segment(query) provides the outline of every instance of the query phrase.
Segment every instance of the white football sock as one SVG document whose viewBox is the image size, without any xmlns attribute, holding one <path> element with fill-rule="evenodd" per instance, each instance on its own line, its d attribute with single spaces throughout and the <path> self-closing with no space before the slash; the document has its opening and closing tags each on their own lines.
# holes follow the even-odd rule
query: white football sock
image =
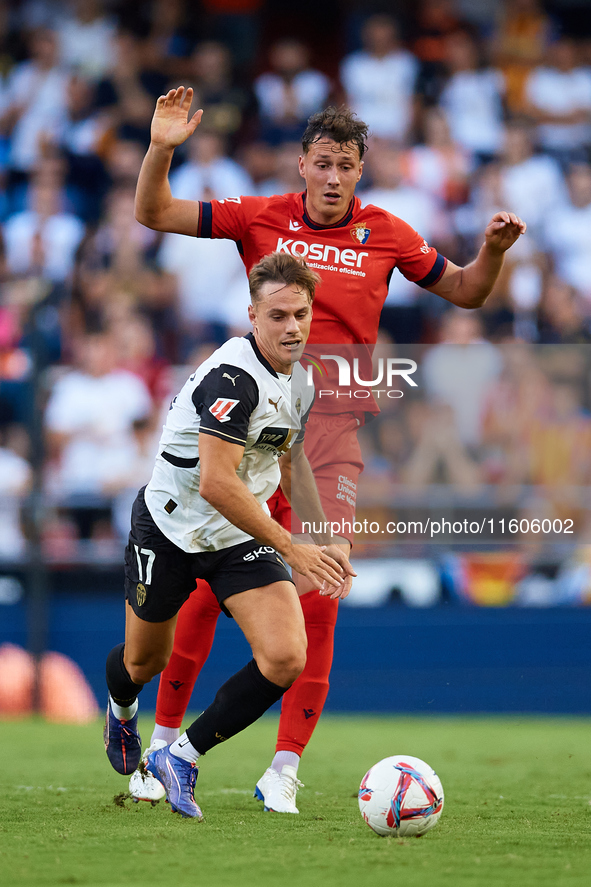
<svg viewBox="0 0 591 887">
<path fill-rule="evenodd" d="M 151 746 L 156 739 L 164 740 L 168 746 L 176 741 L 179 737 L 180 733 L 180 728 L 166 727 L 156 723 L 151 738 Z"/>
<path fill-rule="evenodd" d="M 200 754 L 192 745 L 185 731 L 181 736 L 170 745 L 170 752 L 175 756 L 194 764 L 200 756 Z"/>
<path fill-rule="evenodd" d="M 280 774 L 284 765 L 288 765 L 294 767 L 297 773 L 297 771 L 301 758 L 297 753 L 289 751 L 278 751 L 275 755 L 271 765 L 271 768 L 275 770 Z"/>
<path fill-rule="evenodd" d="M 137 699 L 128 707 L 121 706 L 113 701 L 112 697 L 109 697 L 111 710 L 117 719 L 127 721 L 134 717 L 138 709 L 138 701 Z"/>
</svg>

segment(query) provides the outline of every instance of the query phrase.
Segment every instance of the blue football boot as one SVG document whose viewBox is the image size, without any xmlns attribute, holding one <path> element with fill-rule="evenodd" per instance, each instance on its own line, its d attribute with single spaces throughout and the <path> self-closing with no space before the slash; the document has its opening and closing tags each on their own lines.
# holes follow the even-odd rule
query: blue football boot
<svg viewBox="0 0 591 887">
<path fill-rule="evenodd" d="M 203 814 L 200 808 L 196 803 L 194 797 L 194 789 L 199 769 L 193 764 L 172 754 L 168 745 L 164 748 L 155 750 L 149 754 L 144 768 L 160 781 L 166 790 L 167 799 L 173 811 L 178 813 L 185 817 L 195 818 L 200 822 L 203 818 Z"/>
<path fill-rule="evenodd" d="M 141 740 L 137 729 L 138 713 L 128 720 L 120 720 L 113 714 L 109 700 L 107 710 L 105 725 L 103 734 L 105 747 L 110 763 L 117 772 L 123 775 L 128 775 L 134 772 L 137 768 L 141 758 Z"/>
</svg>

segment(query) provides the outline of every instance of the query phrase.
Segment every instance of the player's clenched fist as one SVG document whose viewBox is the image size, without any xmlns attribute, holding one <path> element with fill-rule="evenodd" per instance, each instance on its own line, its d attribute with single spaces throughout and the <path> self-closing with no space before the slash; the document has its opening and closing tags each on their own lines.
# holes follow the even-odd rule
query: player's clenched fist
<svg viewBox="0 0 591 887">
<path fill-rule="evenodd" d="M 203 110 L 199 108 L 189 120 L 189 112 L 193 97 L 193 89 L 181 86 L 176 89 L 172 89 L 165 95 L 158 98 L 151 126 L 151 139 L 153 144 L 172 150 L 184 142 L 195 130 L 202 118 Z"/>
</svg>

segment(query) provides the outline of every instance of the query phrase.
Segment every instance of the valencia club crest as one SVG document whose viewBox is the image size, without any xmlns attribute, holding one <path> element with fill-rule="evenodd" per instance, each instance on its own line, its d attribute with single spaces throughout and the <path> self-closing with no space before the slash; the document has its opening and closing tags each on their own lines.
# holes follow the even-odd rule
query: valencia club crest
<svg viewBox="0 0 591 887">
<path fill-rule="evenodd" d="M 366 243 L 371 233 L 371 229 L 367 228 L 364 224 L 361 223 L 356 225 L 350 229 L 350 233 L 354 242 L 362 245 Z"/>
</svg>

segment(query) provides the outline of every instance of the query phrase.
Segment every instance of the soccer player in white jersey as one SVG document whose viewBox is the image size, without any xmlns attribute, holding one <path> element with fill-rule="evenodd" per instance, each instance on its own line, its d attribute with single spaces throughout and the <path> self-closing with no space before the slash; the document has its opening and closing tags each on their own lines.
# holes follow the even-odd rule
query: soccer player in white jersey
<svg viewBox="0 0 591 887">
<path fill-rule="evenodd" d="M 484 233 L 484 241 L 474 261 L 462 268 L 444 258 L 404 221 L 376 206 L 363 206 L 354 192 L 363 172 L 367 126 L 346 109 L 328 108 L 311 117 L 303 135 L 299 168 L 306 185 L 304 192 L 267 197 L 229 196 L 221 200 L 195 202 L 173 198 L 167 177 L 175 148 L 187 140 L 199 124 L 202 110 L 189 117 L 193 91 L 179 86 L 158 99 L 152 125 L 152 139 L 139 176 L 136 199 L 136 218 L 152 229 L 193 236 L 234 241 L 248 272 L 259 259 L 275 250 L 303 257 L 323 278 L 315 302 L 309 344 L 372 345 L 377 341 L 379 319 L 393 269 L 397 267 L 408 280 L 465 309 L 482 306 L 502 269 L 505 251 L 525 232 L 525 223 L 511 212 L 496 212 Z M 269 767 L 256 784 L 255 796 L 264 802 L 265 809 L 280 813 L 298 813 L 296 802 L 298 764 L 321 714 L 327 696 L 339 600 L 319 596 L 317 587 L 296 576 L 309 644 L 305 670 L 283 697 L 275 754 Z M 328 518 L 344 530 L 339 544 L 348 555 L 352 539 L 355 503 L 353 496 L 340 497 L 337 486 L 342 475 L 353 490 L 363 466 L 356 432 L 366 413 L 351 403 L 325 398 L 316 403 L 306 438 L 306 451 L 320 488 L 323 506 Z M 152 742 L 171 742 L 177 737 L 196 679 L 211 646 L 220 609 L 206 582 L 201 581 L 179 614 L 172 655 L 160 681 Z M 272 516 L 284 526 L 291 527 L 291 510 L 279 488 L 269 505 Z"/>
<path fill-rule="evenodd" d="M 313 390 L 299 361 L 308 337 L 317 275 L 299 259 L 275 252 L 258 263 L 249 274 L 251 335 L 229 340 L 197 369 L 171 404 L 152 478 L 139 493 L 132 510 L 131 530 L 125 556 L 126 640 L 108 653 L 106 670 L 109 699 L 104 735 L 107 754 L 113 767 L 122 774 L 132 774 L 140 762 L 141 742 L 137 729 L 137 697 L 144 685 L 163 670 L 170 656 L 178 611 L 195 587 L 196 578 L 206 578 L 226 615 L 235 618 L 252 647 L 253 659 L 221 687 L 212 703 L 173 744 L 150 752 L 144 768 L 163 785 L 173 810 L 186 817 L 203 818 L 193 795 L 199 757 L 254 722 L 277 700 L 301 673 L 306 659 L 306 638 L 302 609 L 286 564 L 321 585 L 321 594 L 346 597 L 354 574 L 343 551 L 327 537 L 315 537 L 315 543 L 296 544 L 289 533 L 270 517 L 266 502 L 280 481 L 289 499 L 291 462 L 298 461 L 299 477 L 305 476 L 307 520 L 326 521 L 303 449 L 304 426 L 313 401 Z"/>
</svg>

